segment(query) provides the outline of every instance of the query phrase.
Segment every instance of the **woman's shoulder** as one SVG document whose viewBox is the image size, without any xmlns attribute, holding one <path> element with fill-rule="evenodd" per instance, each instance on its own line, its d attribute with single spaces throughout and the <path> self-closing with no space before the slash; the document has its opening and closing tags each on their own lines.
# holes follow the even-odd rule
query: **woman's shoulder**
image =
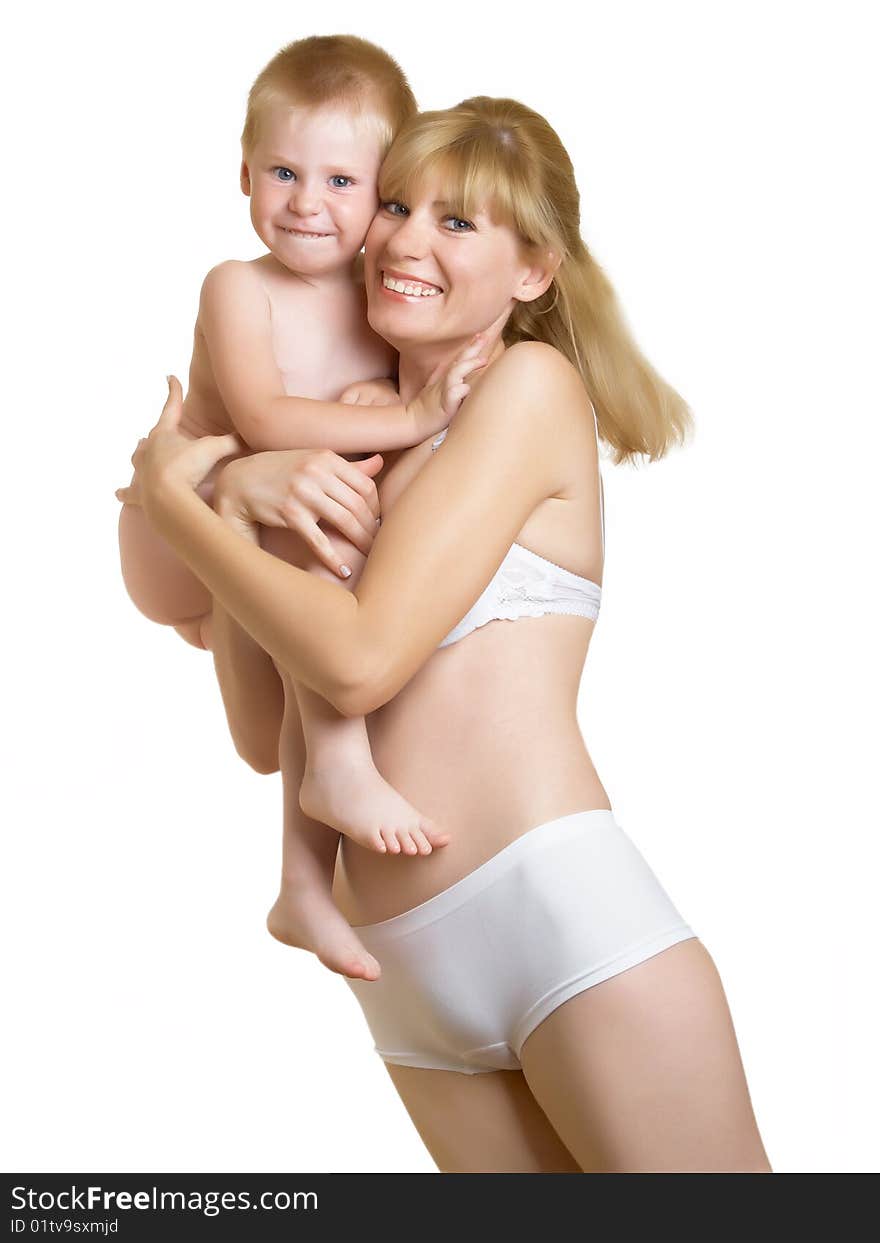
<svg viewBox="0 0 880 1243">
<path fill-rule="evenodd" d="M 501 377 L 529 381 L 573 391 L 585 389 L 578 371 L 564 354 L 554 346 L 544 342 L 533 340 L 523 340 L 508 346 L 492 368 Z"/>
<path fill-rule="evenodd" d="M 569 412 L 577 417 L 589 406 L 589 400 L 579 372 L 560 350 L 544 342 L 526 340 L 509 345 L 503 353 L 484 373 L 479 385 L 473 391 L 484 391 L 486 396 L 492 395 L 505 403 L 510 415 L 516 410 L 533 411 L 538 407 L 557 425 Z"/>
</svg>

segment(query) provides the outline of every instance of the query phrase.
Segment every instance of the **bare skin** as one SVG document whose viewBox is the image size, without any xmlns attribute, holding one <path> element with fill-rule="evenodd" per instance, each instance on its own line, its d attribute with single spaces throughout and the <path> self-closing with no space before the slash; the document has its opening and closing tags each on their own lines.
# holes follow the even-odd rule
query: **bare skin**
<svg viewBox="0 0 880 1243">
<path fill-rule="evenodd" d="M 253 148 L 244 154 L 240 184 L 250 200 L 252 224 L 270 252 L 248 263 L 228 262 L 209 272 L 202 290 L 181 431 L 195 438 L 237 432 L 247 450 L 319 446 L 367 451 L 418 441 L 421 424 L 437 431 L 449 418 L 409 418 L 386 383 L 384 399 L 365 393 L 364 379 L 393 375 L 397 353 L 367 323 L 360 248 L 377 205 L 376 181 L 382 151 L 374 125 L 341 108 L 265 108 Z M 372 762 L 364 722 L 343 718 L 307 687 L 291 683 L 304 724 L 309 760 L 299 794 L 304 813 L 376 850 L 422 854 L 445 844 L 449 836 L 395 791 Z M 150 528 L 139 508 L 126 504 L 119 521 L 123 576 L 132 599 L 149 618 L 174 627 L 190 645 L 212 648 L 211 595 Z M 266 528 L 263 546 L 285 561 L 295 552 L 285 531 Z M 210 505 L 216 471 L 212 471 L 198 491 Z M 339 404 L 342 394 L 349 400 L 355 385 L 359 407 Z"/>
<path fill-rule="evenodd" d="M 577 693 L 594 625 L 590 619 L 549 615 L 487 624 L 447 649 L 435 646 L 489 578 L 512 539 L 583 577 L 602 583 L 598 464 L 591 417 L 580 382 L 549 348 L 525 342 L 494 359 L 434 458 L 427 443 L 403 451 L 378 481 L 387 513 L 353 600 L 261 554 L 191 498 L 198 464 L 187 474 L 191 452 L 175 442 L 173 419 L 160 424 L 143 454 L 152 513 L 243 626 L 282 665 L 345 712 L 365 712 L 373 754 L 396 788 L 450 828 L 452 842 L 415 866 L 342 839 L 333 891 L 339 910 L 356 927 L 394 917 L 452 885 L 531 828 L 572 812 L 612 806 L 578 728 Z M 400 1066 L 388 1070 L 405 1106 L 441 1170 L 643 1170 L 768 1171 L 723 990 L 707 950 L 692 938 L 570 998 L 533 1030 L 522 1051 L 522 1071 L 468 1075 Z M 529 262 L 505 254 L 489 222 L 472 245 L 448 244 L 432 214 L 443 194 L 429 186 L 404 219 L 386 220 L 374 239 L 374 268 L 388 255 L 433 279 L 435 268 L 451 275 L 451 294 L 419 336 L 417 324 L 401 334 L 401 393 L 434 364 L 439 340 L 457 349 L 476 303 L 526 297 L 538 280 Z"/>
<path fill-rule="evenodd" d="M 758 1131 L 727 1002 L 714 962 L 701 942 L 692 938 L 586 991 L 560 1006 L 531 1034 L 522 1051 L 522 1070 L 469 1075 L 385 1064 L 390 1078 L 439 1170 L 450 1172 L 771 1172 Z M 611 806 L 574 718 L 573 706 L 593 623 L 585 619 L 548 617 L 510 624 L 494 622 L 434 656 L 393 701 L 367 717 L 371 743 L 400 784 L 455 827 L 452 845 L 414 871 L 385 858 L 373 867 L 373 855 L 342 842 L 335 891 L 340 942 L 353 924 L 376 922 L 411 908 L 467 874 L 521 832 L 571 809 Z M 601 549 L 596 545 L 595 499 L 587 482 L 567 500 L 542 506 L 517 537 L 519 542 L 601 583 Z M 389 458 L 377 481 L 386 515 L 430 456 L 430 442 Z M 285 877 L 267 923 L 274 936 L 296 946 L 304 942 L 295 877 Z M 294 719 L 287 722 L 290 767 L 305 759 Z M 569 445 L 569 460 L 583 462 L 590 452 L 588 428 Z M 473 705 L 488 706 L 495 730 L 475 727 Z M 285 840 L 296 838 L 298 809 L 285 812 Z M 365 951 L 355 939 L 350 950 L 354 961 Z M 547 739 L 546 724 L 555 717 L 559 726 Z M 535 698 L 524 704 L 527 685 Z M 441 779 L 454 770 L 454 784 Z M 419 762 L 427 749 L 431 765 Z"/>
</svg>

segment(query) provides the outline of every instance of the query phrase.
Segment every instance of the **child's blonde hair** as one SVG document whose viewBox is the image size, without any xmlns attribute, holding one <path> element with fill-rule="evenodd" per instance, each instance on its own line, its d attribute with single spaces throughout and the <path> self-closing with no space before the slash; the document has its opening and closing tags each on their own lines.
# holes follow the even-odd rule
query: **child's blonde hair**
<svg viewBox="0 0 880 1243">
<path fill-rule="evenodd" d="M 259 74 L 249 93 L 245 123 L 241 139 L 245 156 L 251 151 L 258 137 L 261 114 L 274 104 L 312 107 L 339 104 L 362 114 L 377 123 L 384 154 L 403 123 L 417 112 L 417 103 L 405 75 L 395 60 L 377 45 L 353 35 L 310 36 L 292 43 L 280 50 Z"/>
<path fill-rule="evenodd" d="M 533 303 L 517 303 L 503 334 L 507 344 L 530 338 L 556 346 L 577 368 L 595 407 L 601 435 L 612 449 L 615 465 L 644 454 L 650 461 L 662 458 L 674 442 L 683 443 L 693 424 L 691 411 L 679 394 L 659 375 L 637 346 L 608 279 L 580 236 L 579 196 L 571 162 L 557 134 L 543 117 L 514 100 L 475 97 L 447 110 L 421 113 L 404 126 L 386 158 L 380 173 L 379 193 L 383 201 L 411 199 L 430 176 L 439 178 L 452 213 L 467 218 L 482 208 L 517 231 L 527 246 L 554 253 L 561 261 L 549 290 Z"/>
</svg>

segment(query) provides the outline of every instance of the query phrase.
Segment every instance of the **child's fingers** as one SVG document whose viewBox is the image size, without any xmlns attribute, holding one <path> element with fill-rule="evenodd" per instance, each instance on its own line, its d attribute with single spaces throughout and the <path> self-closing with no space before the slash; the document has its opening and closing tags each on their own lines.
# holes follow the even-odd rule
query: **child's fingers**
<svg viewBox="0 0 880 1243">
<path fill-rule="evenodd" d="M 452 418 L 457 411 L 464 399 L 470 393 L 470 387 L 464 382 L 453 387 L 448 391 L 447 398 L 444 408 L 447 417 Z"/>
<path fill-rule="evenodd" d="M 460 362 L 472 356 L 480 351 L 484 342 L 484 334 L 481 332 L 475 335 L 459 353 L 456 361 Z"/>
<path fill-rule="evenodd" d="M 448 383 L 450 387 L 461 383 L 472 374 L 486 366 L 487 360 L 483 358 L 474 359 L 462 362 L 450 370 L 448 377 Z"/>
<path fill-rule="evenodd" d="M 488 359 L 484 357 L 478 357 L 464 363 L 461 368 L 461 377 L 462 379 L 487 365 Z"/>
<path fill-rule="evenodd" d="M 500 337 L 509 315 L 509 310 L 504 310 L 483 333 L 485 339 L 492 342 L 493 348 L 495 343 Z"/>
</svg>

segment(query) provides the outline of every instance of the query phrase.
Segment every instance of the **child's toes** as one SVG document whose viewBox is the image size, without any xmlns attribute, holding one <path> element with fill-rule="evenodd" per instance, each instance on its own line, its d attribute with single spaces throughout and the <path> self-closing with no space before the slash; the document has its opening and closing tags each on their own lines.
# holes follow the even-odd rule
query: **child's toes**
<svg viewBox="0 0 880 1243">
<path fill-rule="evenodd" d="M 428 842 L 434 847 L 439 847 L 448 844 L 450 838 L 449 834 L 443 831 L 432 821 L 422 818 L 421 829 Z"/>
<path fill-rule="evenodd" d="M 385 843 L 388 852 L 394 854 L 399 854 L 401 849 L 397 836 L 394 831 L 390 829 L 383 828 L 379 830 L 382 839 Z"/>
<path fill-rule="evenodd" d="M 420 854 L 427 855 L 431 853 L 433 849 L 430 842 L 420 828 L 410 830 L 411 836 L 415 842 Z"/>
<path fill-rule="evenodd" d="M 418 853 L 419 848 L 412 835 L 412 830 L 399 830 L 398 836 L 403 852 L 408 855 L 414 855 Z"/>
</svg>

